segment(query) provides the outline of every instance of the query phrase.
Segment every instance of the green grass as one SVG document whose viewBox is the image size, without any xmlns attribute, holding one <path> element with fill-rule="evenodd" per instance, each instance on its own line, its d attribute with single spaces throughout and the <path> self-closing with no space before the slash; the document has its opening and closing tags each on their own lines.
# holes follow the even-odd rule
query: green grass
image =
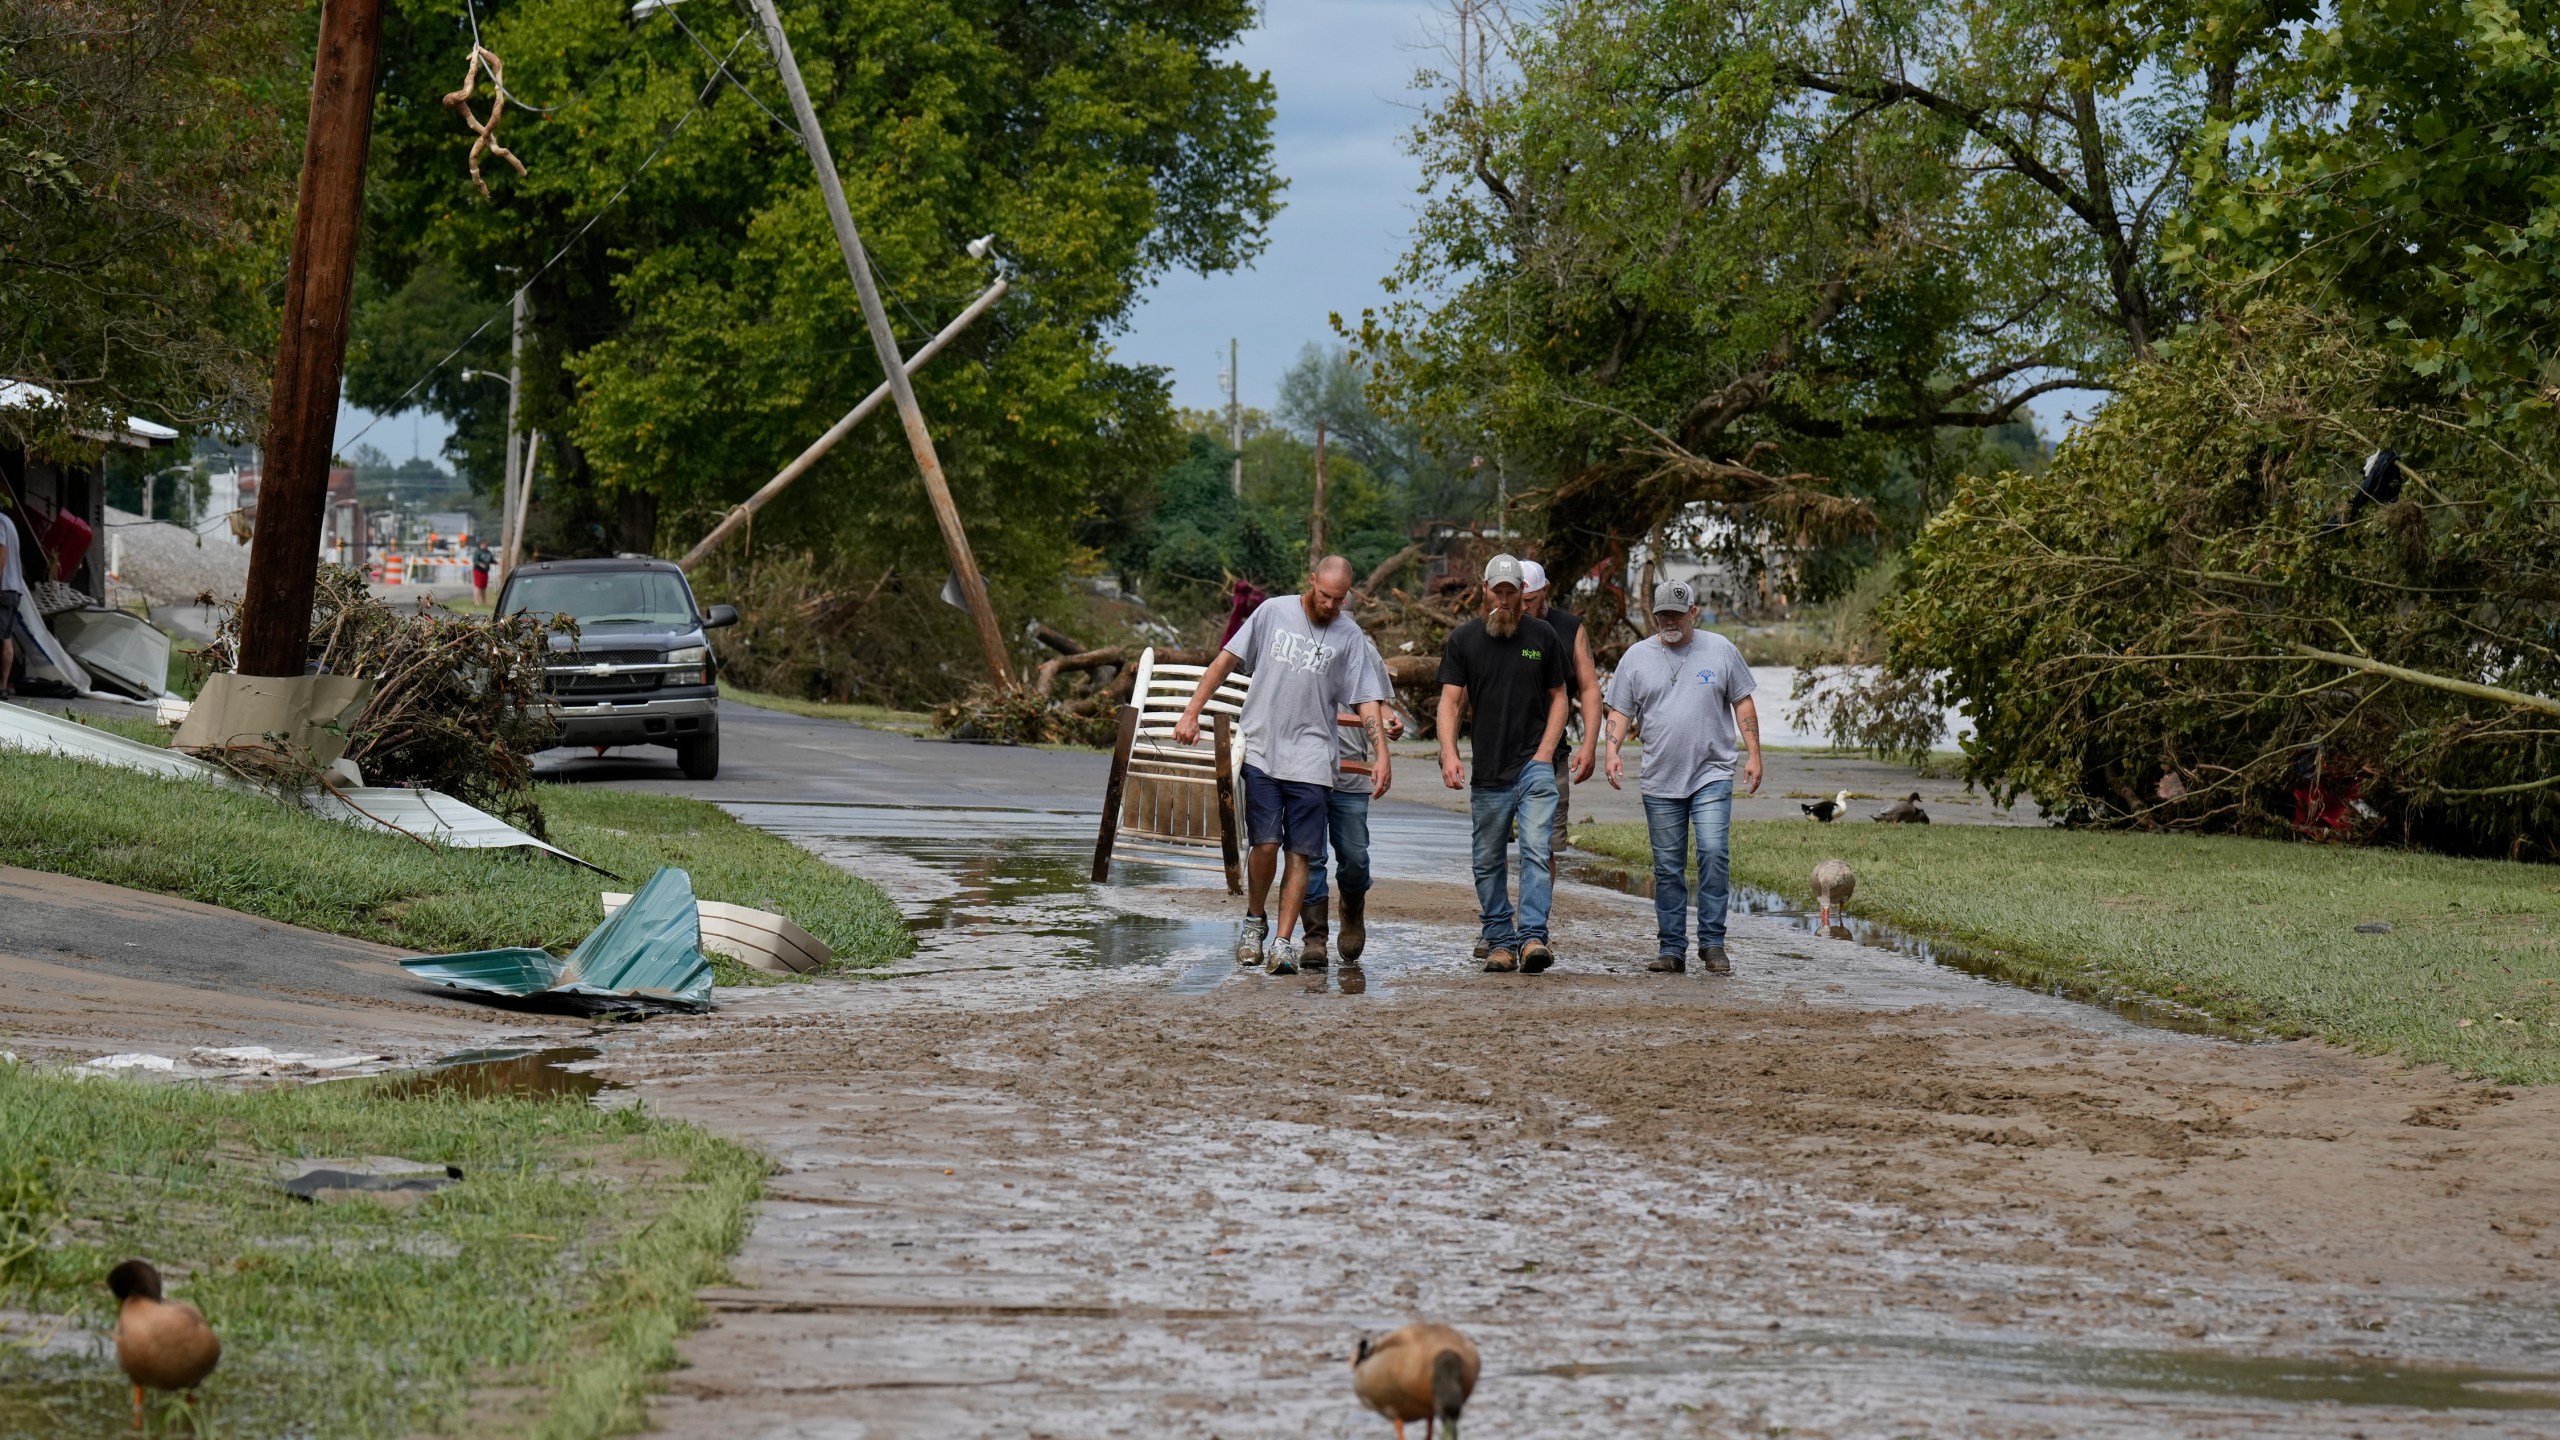
<svg viewBox="0 0 2560 1440">
<path fill-rule="evenodd" d="M 2560 1082 L 2560 867 L 2242 839 L 1970 826 L 1899 827 L 1767 821 L 1734 826 L 1734 879 L 1807 903 L 1813 866 L 1826 857 L 1847 860 L 1859 875 L 1853 913 L 1994 955 L 2022 982 L 2085 992 L 2121 988 L 2168 998 L 2245 1025 L 2433 1062 L 2508 1083 Z M 1576 844 L 1644 866 L 1651 862 L 1642 824 L 1578 827 Z M 2394 926 L 2388 935 L 2356 932 L 2367 921 Z"/>
<path fill-rule="evenodd" d="M 633 890 L 662 864 L 688 870 L 697 896 L 784 913 L 835 951 L 837 968 L 876 967 L 913 949 L 894 904 L 875 887 L 702 801 L 574 786 L 538 787 L 554 843 L 625 878 L 620 883 L 537 852 L 436 849 L 407 838 L 313 818 L 265 796 L 46 756 L 0 751 L 0 862 L 193 899 L 297 925 L 433 953 L 528 945 L 564 951 L 602 922 L 600 890 Z M 770 979 L 715 956 L 723 985 Z"/>
<path fill-rule="evenodd" d="M 102 1277 L 118 1260 L 139 1255 L 161 1267 L 171 1296 L 201 1306 L 226 1347 L 205 1393 L 211 1434 L 373 1436 L 504 1434 L 567 1440 L 640 1429 L 649 1377 L 673 1363 L 673 1340 L 695 1320 L 695 1289 L 720 1278 L 769 1167 L 760 1157 L 691 1126 L 564 1100 L 400 1098 L 375 1081 L 244 1092 L 110 1080 L 75 1081 L 0 1062 L 0 1238 L 40 1230 L 46 1242 L 0 1278 L 0 1307 L 73 1318 L 102 1334 L 114 1320 Z M 0 1328 L 0 1432 L 51 1436 L 109 1432 L 128 1403 L 108 1360 L 12 1352 L 12 1335 Z M 389 1154 L 461 1165 L 465 1180 L 407 1209 L 294 1201 L 274 1185 L 279 1158 Z M 185 1422 L 162 1412 L 153 1429 L 185 1434 Z"/>
<path fill-rule="evenodd" d="M 889 732 L 925 735 L 938 733 L 928 713 L 866 704 L 840 704 L 811 701 L 745 690 L 723 683 L 718 687 L 722 698 L 741 704 L 809 718 L 839 720 Z"/>
</svg>

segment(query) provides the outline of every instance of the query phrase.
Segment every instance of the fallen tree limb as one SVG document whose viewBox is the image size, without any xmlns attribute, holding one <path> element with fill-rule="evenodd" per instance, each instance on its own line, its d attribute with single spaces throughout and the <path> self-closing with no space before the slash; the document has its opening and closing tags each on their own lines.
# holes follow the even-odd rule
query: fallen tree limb
<svg viewBox="0 0 2560 1440">
<path fill-rule="evenodd" d="M 1130 664 L 1130 657 L 1125 647 L 1108 647 L 1103 649 L 1055 657 L 1044 662 L 1038 667 L 1032 693 L 1045 699 L 1052 694 L 1059 675 L 1067 671 L 1085 672 L 1110 666 Z"/>
<path fill-rule="evenodd" d="M 2300 644 L 2289 644 L 2287 648 L 2300 655 L 2325 662 L 2467 697 L 2560 715 L 2559 700 L 2418 671 L 2358 656 L 2318 649 Z"/>
<path fill-rule="evenodd" d="M 1381 563 L 1355 589 L 1355 593 L 1365 605 L 1381 585 L 1422 553 L 1423 545 L 1417 542 L 1405 547 Z"/>
</svg>

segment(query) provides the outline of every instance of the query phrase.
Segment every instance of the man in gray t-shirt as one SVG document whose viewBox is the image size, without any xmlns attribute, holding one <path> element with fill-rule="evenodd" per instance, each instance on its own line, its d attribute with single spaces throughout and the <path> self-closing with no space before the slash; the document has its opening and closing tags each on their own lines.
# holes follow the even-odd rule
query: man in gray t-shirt
<svg viewBox="0 0 2560 1440">
<path fill-rule="evenodd" d="M 1654 635 L 1626 650 L 1608 688 L 1607 780 L 1622 789 L 1622 747 L 1631 725 L 1640 727 L 1645 745 L 1640 783 L 1654 864 L 1659 956 L 1648 968 L 1665 973 L 1686 970 L 1686 876 L 1692 830 L 1697 858 L 1700 957 L 1710 974 L 1732 973 L 1724 945 L 1729 887 L 1729 834 L 1737 742 L 1748 752 L 1739 769 L 1747 793 L 1757 793 L 1763 772 L 1753 680 L 1741 652 L 1725 637 L 1698 628 L 1695 590 L 1685 581 L 1657 585 L 1653 598 Z"/>
<path fill-rule="evenodd" d="M 1338 889 L 1342 916 L 1340 952 L 1345 967 L 1356 969 L 1365 947 L 1365 897 L 1370 885 L 1368 814 L 1373 794 L 1377 743 L 1401 737 L 1403 723 L 1390 707 L 1385 709 L 1383 735 L 1374 735 L 1365 718 L 1349 710 L 1337 714 L 1337 777 L 1328 801 L 1331 871 L 1339 885 L 1328 885 L 1328 865 L 1312 864 L 1304 903 L 1304 966 L 1311 971 L 1325 967 L 1330 899 Z M 1392 697 L 1392 687 L 1376 645 L 1364 635 L 1359 646 L 1366 675 L 1361 689 Z"/>
<path fill-rule="evenodd" d="M 1381 667 L 1375 683 L 1359 657 L 1368 641 L 1341 610 L 1353 582 L 1348 560 L 1331 555 L 1314 567 L 1305 593 L 1266 600 L 1233 634 L 1205 672 L 1172 732 L 1177 744 L 1195 744 L 1205 703 L 1229 674 L 1241 668 L 1253 677 L 1237 725 L 1242 734 L 1245 826 L 1251 846 L 1247 913 L 1235 948 L 1240 964 L 1264 960 L 1265 905 L 1276 871 L 1282 875 L 1278 927 L 1268 960 L 1271 974 L 1296 974 L 1301 947 L 1294 934 L 1312 865 L 1323 864 L 1329 804 L 1336 776 L 1336 715 L 1347 708 L 1359 712 L 1365 723 L 1381 724 L 1381 702 L 1388 698 Z M 1391 780 L 1383 746 L 1373 780 L 1374 793 L 1384 794 Z"/>
</svg>

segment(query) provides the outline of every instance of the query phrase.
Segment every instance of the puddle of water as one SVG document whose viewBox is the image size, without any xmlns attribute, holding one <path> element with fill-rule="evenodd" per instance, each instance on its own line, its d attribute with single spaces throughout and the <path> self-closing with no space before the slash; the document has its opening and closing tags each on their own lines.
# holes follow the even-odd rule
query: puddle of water
<svg viewBox="0 0 2560 1440">
<path fill-rule="evenodd" d="M 112 1361 L 112 1341 L 99 1337 L 102 1358 L 76 1372 L 13 1376 L 0 1382 L 0 1434 L 12 1440 L 86 1440 L 125 1435 L 236 1437 L 249 1436 L 296 1440 L 316 1434 L 309 1422 L 288 1412 L 288 1396 L 275 1388 L 218 1373 L 198 1392 L 193 1420 L 169 1397 L 153 1392 L 146 1401 L 147 1430 L 133 1428 L 131 1391 Z"/>
<path fill-rule="evenodd" d="M 598 1058 L 602 1052 L 593 1047 L 573 1046 L 531 1050 L 510 1049 L 462 1051 L 437 1059 L 429 1067 L 387 1082 L 386 1092 L 397 1098 L 429 1098 L 433 1097 L 555 1099 L 589 1102 L 604 1090 L 625 1088 L 600 1076 L 564 1067 Z"/>
<path fill-rule="evenodd" d="M 1750 1367 L 1784 1369 L 1866 1369 L 1896 1360 L 1917 1361 L 1939 1370 L 1952 1363 L 1983 1383 L 2173 1393 L 2291 1405 L 2322 1404 L 2419 1409 L 2501 1411 L 2560 1409 L 2560 1374 L 2423 1365 L 2388 1360 L 2299 1358 L 2196 1350 L 2162 1350 L 2052 1344 L 2002 1344 L 1913 1336 L 1800 1334 L 1781 1339 L 1749 1337 L 1712 1352 L 1626 1362 L 1572 1363 L 1541 1368 L 1537 1373 L 1564 1378 L 1615 1375 L 1676 1375 Z"/>
<path fill-rule="evenodd" d="M 1910 933 L 1880 922 L 1850 916 L 1835 910 L 1831 926 L 1822 928 L 1818 912 L 1806 910 L 1774 892 L 1736 884 L 1731 893 L 1731 912 L 1777 920 L 1802 933 L 1882 949 L 2014 988 L 2030 989 L 2104 1010 L 2123 1020 L 2150 1028 L 2236 1041 L 2265 1039 L 2256 1031 L 2159 999 L 2095 985 L 2029 984 L 2007 957 Z M 1654 893 L 1651 872 L 1588 858 L 1571 861 L 1571 876 L 1588 883 L 1648 898 Z"/>
</svg>

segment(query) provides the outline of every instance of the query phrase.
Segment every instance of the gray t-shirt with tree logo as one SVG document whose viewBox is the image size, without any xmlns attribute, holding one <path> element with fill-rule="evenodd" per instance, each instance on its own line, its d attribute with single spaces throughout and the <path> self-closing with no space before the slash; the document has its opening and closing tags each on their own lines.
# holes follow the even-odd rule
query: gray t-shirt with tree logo
<svg viewBox="0 0 2560 1440">
<path fill-rule="evenodd" d="M 1610 710 L 1628 715 L 1642 731 L 1641 794 L 1657 798 L 1688 798 L 1712 782 L 1733 778 L 1739 737 L 1732 706 L 1753 694 L 1756 685 L 1741 652 L 1729 641 L 1711 631 L 1695 630 L 1686 646 L 1674 650 L 1658 634 L 1627 648 L 1607 688 L 1604 701 Z"/>
</svg>

